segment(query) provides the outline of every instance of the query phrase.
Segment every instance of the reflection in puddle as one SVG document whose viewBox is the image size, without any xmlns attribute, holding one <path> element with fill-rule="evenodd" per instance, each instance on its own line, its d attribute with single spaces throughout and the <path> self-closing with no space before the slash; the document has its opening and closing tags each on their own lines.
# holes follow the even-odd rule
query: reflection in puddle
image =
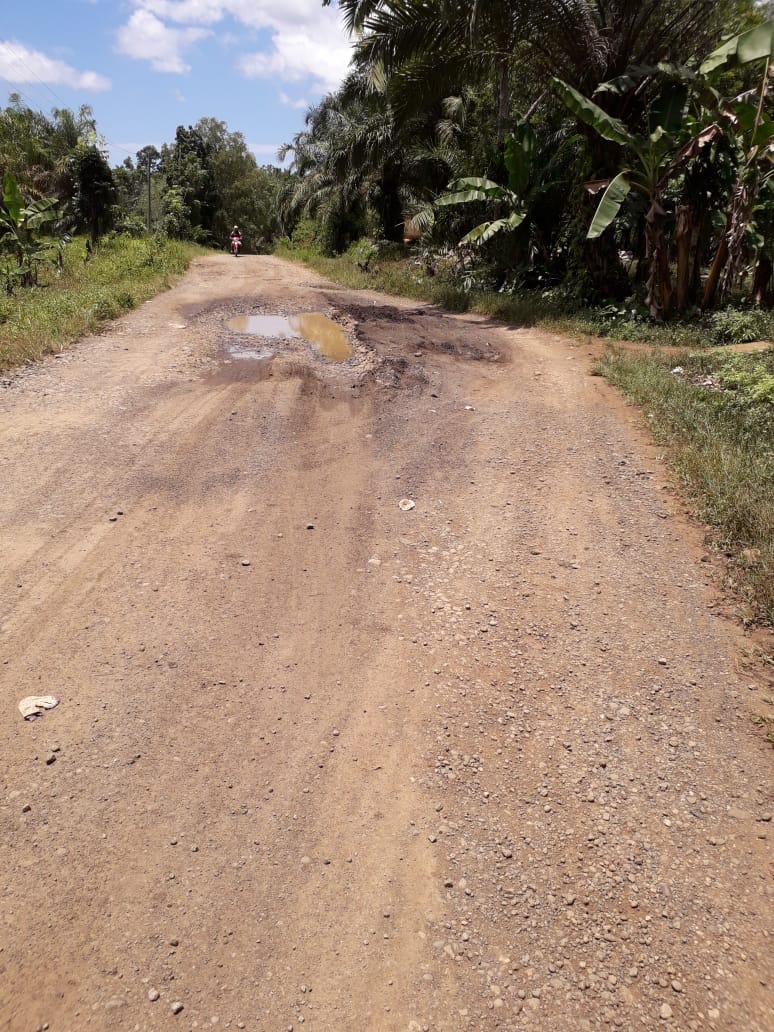
<svg viewBox="0 0 774 1032">
<path fill-rule="evenodd" d="M 276 352 L 269 348 L 262 348 L 258 347 L 244 346 L 237 344 L 230 344 L 226 346 L 225 350 L 229 358 L 240 360 L 264 361 L 269 360 L 275 357 Z"/>
<path fill-rule="evenodd" d="M 293 331 L 287 318 L 282 316 L 246 316 L 230 318 L 226 324 L 228 328 L 239 332 L 258 336 L 280 338 L 299 337 L 298 333 Z"/>
<path fill-rule="evenodd" d="M 349 359 L 352 354 L 352 348 L 343 331 L 336 323 L 319 313 L 305 313 L 290 317 L 289 322 L 291 327 L 299 332 L 302 337 L 306 340 L 324 357 L 332 361 L 340 362 Z"/>
<path fill-rule="evenodd" d="M 278 316 L 240 316 L 228 320 L 227 327 L 232 330 L 257 336 L 275 338 L 303 338 L 322 356 L 330 361 L 341 362 L 351 358 L 352 348 L 343 330 L 333 321 L 320 313 L 303 313 L 288 317 Z M 240 349 L 232 356 L 243 358 L 271 357 L 271 353 L 253 355 L 248 353 L 248 349 Z"/>
</svg>

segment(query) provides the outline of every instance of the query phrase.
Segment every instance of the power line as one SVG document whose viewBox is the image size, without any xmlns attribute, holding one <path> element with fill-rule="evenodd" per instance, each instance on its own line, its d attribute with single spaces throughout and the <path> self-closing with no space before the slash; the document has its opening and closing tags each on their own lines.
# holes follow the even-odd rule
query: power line
<svg viewBox="0 0 774 1032">
<path fill-rule="evenodd" d="M 35 71 L 31 68 L 11 45 L 6 39 L 0 45 L 8 49 L 15 58 L 18 63 L 24 68 L 47 89 L 58 103 L 64 108 L 68 107 L 65 101 L 53 90 L 51 86 L 39 77 Z M 132 158 L 136 158 L 136 152 L 129 151 L 128 149 L 106 139 L 106 143 L 109 150 L 117 150 Z M 14 91 L 26 99 L 30 105 L 36 104 L 17 87 Z M 17 86 L 14 80 L 6 79 L 11 85 Z"/>
<path fill-rule="evenodd" d="M 7 82 L 12 88 L 11 93 L 17 95 L 27 101 L 29 105 L 35 105 L 38 103 L 24 93 L 14 80 L 6 79 L 4 77 L 3 81 Z"/>
<path fill-rule="evenodd" d="M 51 93 L 55 100 L 64 105 L 64 101 L 57 95 L 50 85 L 40 78 L 35 71 L 31 68 L 11 45 L 6 39 L 1 45 L 10 51 L 15 56 L 17 61 L 45 87 Z"/>
</svg>

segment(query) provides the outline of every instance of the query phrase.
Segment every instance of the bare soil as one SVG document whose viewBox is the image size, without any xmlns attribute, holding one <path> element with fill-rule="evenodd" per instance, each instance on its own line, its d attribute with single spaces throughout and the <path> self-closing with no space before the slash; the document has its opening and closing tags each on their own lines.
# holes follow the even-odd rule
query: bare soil
<svg viewBox="0 0 774 1032">
<path fill-rule="evenodd" d="M 12 377 L 0 393 L 0 1028 L 22 1032 L 94 1029 L 413 1030 L 715 1029 L 766 1032 L 772 1028 L 771 748 L 752 718 L 772 711 L 765 675 L 740 665 L 740 634 L 718 605 L 702 527 L 692 524 L 657 452 L 640 433 L 640 416 L 590 373 L 585 350 L 560 337 L 514 329 L 392 298 L 339 289 L 306 270 L 269 258 L 200 258 L 180 285 L 73 350 Z M 276 350 L 274 359 L 237 358 L 226 320 L 239 314 L 287 314 L 320 311 L 344 325 L 356 348 L 350 362 L 326 363 L 299 341 L 251 343 Z M 25 696 L 51 693 L 62 701 L 34 722 L 23 721 L 16 705 Z"/>
</svg>

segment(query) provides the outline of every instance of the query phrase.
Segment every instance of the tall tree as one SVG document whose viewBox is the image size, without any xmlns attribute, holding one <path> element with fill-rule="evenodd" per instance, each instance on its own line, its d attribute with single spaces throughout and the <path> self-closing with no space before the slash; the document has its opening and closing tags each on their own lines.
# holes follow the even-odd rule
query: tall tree
<svg viewBox="0 0 774 1032">
<path fill-rule="evenodd" d="M 82 228 L 88 232 L 93 244 L 111 227 L 113 222 L 113 207 L 116 196 L 115 184 L 110 166 L 98 147 L 81 147 L 73 160 L 75 189 L 73 201 L 75 210 Z"/>
</svg>

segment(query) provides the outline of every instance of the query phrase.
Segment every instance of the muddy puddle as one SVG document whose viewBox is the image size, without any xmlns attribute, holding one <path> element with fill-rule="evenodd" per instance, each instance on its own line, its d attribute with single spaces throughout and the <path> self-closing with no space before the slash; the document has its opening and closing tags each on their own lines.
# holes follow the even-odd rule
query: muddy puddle
<svg viewBox="0 0 774 1032">
<path fill-rule="evenodd" d="M 341 327 L 332 320 L 320 313 L 301 313 L 290 316 L 266 315 L 247 315 L 235 317 L 226 322 L 227 328 L 237 333 L 262 338 L 262 340 L 300 339 L 307 343 L 324 359 L 331 362 L 344 362 L 352 357 L 352 347 Z M 271 347 L 244 345 L 231 342 L 226 349 L 231 358 L 247 360 L 267 360 L 275 356 Z"/>
</svg>

